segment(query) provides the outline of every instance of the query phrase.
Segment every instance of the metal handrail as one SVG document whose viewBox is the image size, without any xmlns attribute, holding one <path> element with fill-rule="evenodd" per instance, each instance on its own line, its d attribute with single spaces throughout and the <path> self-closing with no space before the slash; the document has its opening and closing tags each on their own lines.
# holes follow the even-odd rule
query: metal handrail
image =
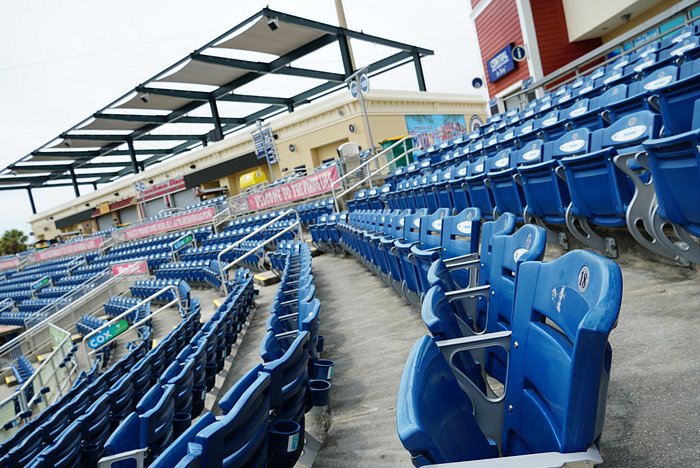
<svg viewBox="0 0 700 468">
<path fill-rule="evenodd" d="M 128 330 L 123 333 L 127 333 L 129 330 L 136 329 L 144 323 L 152 318 L 166 308 L 177 303 L 180 311 L 182 308 L 182 300 L 179 289 L 174 285 L 168 285 L 147 298 L 141 301 L 125 311 L 118 315 L 83 337 L 81 344 L 85 355 L 86 361 L 89 365 L 90 359 L 90 355 L 95 353 L 110 341 L 106 342 L 89 352 L 87 348 L 87 341 L 104 329 L 120 320 L 139 309 L 142 306 L 150 302 L 164 293 L 169 290 L 173 290 L 175 295 L 175 299 L 164 305 L 155 312 L 153 312 L 143 319 L 135 323 L 131 324 Z"/>
<path fill-rule="evenodd" d="M 403 157 L 407 165 L 408 161 L 408 155 L 416 151 L 416 148 L 407 149 L 406 145 L 406 141 L 414 137 L 410 135 L 407 135 L 390 146 L 386 148 L 354 169 L 332 183 L 331 187 L 336 211 L 339 211 L 338 199 L 341 198 L 348 193 L 361 185 L 375 175 L 379 173 L 387 167 L 395 163 Z M 336 185 L 366 165 L 374 161 L 381 156 L 387 154 L 390 150 L 399 145 L 399 144 L 403 144 L 404 152 L 396 158 L 377 168 L 374 172 L 370 171 L 368 175 L 356 183 L 336 196 L 335 189 Z"/>
<path fill-rule="evenodd" d="M 229 252 L 245 241 L 256 235 L 290 214 L 294 214 L 296 219 L 296 223 L 301 224 L 298 212 L 294 209 L 290 209 L 283 212 L 276 217 L 266 223 L 232 244 L 217 254 L 217 263 L 219 267 L 220 275 L 225 293 L 228 295 L 228 289 L 225 284 L 224 275 L 224 270 L 221 261 L 223 255 Z M 300 236 L 303 241 L 303 234 L 300 228 Z"/>
<path fill-rule="evenodd" d="M 9 308 L 13 308 L 15 304 L 14 300 L 10 298 L 6 298 L 1 301 L 0 302 L 0 313 L 4 312 L 5 310 Z"/>
<path fill-rule="evenodd" d="M 57 320 L 56 316 L 62 311 L 67 309 L 72 305 L 73 299 L 71 303 L 52 314 L 48 315 L 45 319 L 29 328 L 17 336 L 0 347 L 0 359 L 5 355 L 17 348 L 50 325 Z M 129 274 L 131 269 L 136 267 L 132 266 L 121 273 L 111 278 L 100 285 L 105 289 L 109 288 Z M 105 277 L 110 269 L 105 270 L 82 285 L 96 282 Z M 85 297 L 89 294 L 99 290 L 92 288 L 80 299 Z M 42 312 L 54 305 L 49 305 L 39 311 Z M 75 294 L 77 291 L 73 289 L 68 296 Z M 68 298 L 64 295 L 63 297 Z"/>
<path fill-rule="evenodd" d="M 257 245 L 239 257 L 238 257 L 224 267 L 220 267 L 223 288 L 226 295 L 229 293 L 224 276 L 224 273 L 231 269 L 243 260 L 268 244 L 295 228 L 299 228 L 299 235 L 302 236 L 301 229 L 301 225 L 299 219 L 292 224 L 276 234 Z"/>
<path fill-rule="evenodd" d="M 26 389 L 35 382 L 34 380 L 39 379 L 40 388 L 44 388 L 46 383 L 41 378 L 41 373 L 45 366 L 49 365 L 49 363 L 54 363 L 55 356 L 64 349 L 66 342 L 71 339 L 71 333 L 53 324 L 49 325 L 64 335 L 63 339 L 25 382 L 11 395 L 0 402 L 0 407 L 3 407 L 11 401 L 16 399 L 19 404 L 20 410 L 19 414 L 23 413 L 29 410 L 29 403 L 26 399 Z M 57 385 L 58 393 L 62 394 L 64 385 Z M 73 372 L 70 370 L 66 377 L 70 378 Z M 3 426 L 7 421 L 0 422 Z M 55 371 L 51 378 L 56 375 Z"/>
</svg>

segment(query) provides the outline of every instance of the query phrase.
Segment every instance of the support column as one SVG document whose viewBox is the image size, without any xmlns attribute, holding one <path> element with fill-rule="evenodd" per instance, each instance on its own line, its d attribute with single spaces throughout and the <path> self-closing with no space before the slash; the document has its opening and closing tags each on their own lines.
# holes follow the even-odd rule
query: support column
<svg viewBox="0 0 700 468">
<path fill-rule="evenodd" d="M 209 101 L 212 117 L 215 129 L 216 141 L 223 139 L 223 131 L 221 121 L 218 110 L 218 105 L 217 107 L 216 101 L 213 97 L 209 97 Z"/>
<path fill-rule="evenodd" d="M 412 52 L 414 65 L 415 67 L 419 90 L 425 92 L 423 91 L 427 91 L 426 85 L 421 62 L 420 54 L 415 47 Z"/>
<path fill-rule="evenodd" d="M 133 173 L 136 174 L 139 172 L 139 168 L 135 150 L 132 138 L 127 138 L 127 143 L 129 151 L 130 158 L 132 166 Z"/>
<path fill-rule="evenodd" d="M 98 189 L 97 184 L 98 183 L 94 182 L 92 184 L 95 191 Z"/>
<path fill-rule="evenodd" d="M 69 169 L 69 171 L 71 176 L 71 180 L 73 185 L 75 196 L 78 197 L 80 196 L 79 186 L 78 185 L 77 180 L 74 169 L 72 166 Z"/>
<path fill-rule="evenodd" d="M 33 215 L 37 213 L 37 211 L 31 188 L 31 186 L 27 186 L 26 188 L 28 195 Z"/>
<path fill-rule="evenodd" d="M 346 78 L 354 73 L 354 65 L 352 55 L 350 49 L 349 41 L 346 35 L 342 31 L 338 36 L 338 40 L 340 48 L 341 56 L 344 68 L 345 76 Z"/>
</svg>

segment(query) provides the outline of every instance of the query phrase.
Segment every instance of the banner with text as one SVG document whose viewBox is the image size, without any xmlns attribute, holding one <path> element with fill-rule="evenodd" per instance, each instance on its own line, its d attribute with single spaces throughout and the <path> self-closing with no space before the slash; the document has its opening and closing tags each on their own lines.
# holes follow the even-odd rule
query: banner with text
<svg viewBox="0 0 700 468">
<path fill-rule="evenodd" d="M 331 190 L 331 186 L 334 181 L 338 179 L 338 174 L 336 165 L 331 167 L 289 183 L 264 190 L 258 193 L 252 194 L 248 196 L 248 203 L 250 210 L 255 211 L 289 203 L 322 194 Z"/>
<path fill-rule="evenodd" d="M 19 265 L 20 261 L 19 257 L 15 256 L 13 257 L 0 260 L 0 271 L 15 268 Z"/>
<path fill-rule="evenodd" d="M 51 247 L 45 250 L 40 251 L 33 254 L 32 258 L 34 262 L 40 262 L 65 256 L 73 255 L 90 251 L 98 250 L 102 245 L 105 240 L 101 237 L 96 237 L 68 244 Z"/>
<path fill-rule="evenodd" d="M 141 238 L 164 233 L 175 230 L 180 230 L 199 225 L 211 222 L 216 212 L 215 207 L 209 207 L 177 215 L 140 225 L 124 229 L 119 232 L 120 236 L 127 240 L 133 240 Z"/>
</svg>

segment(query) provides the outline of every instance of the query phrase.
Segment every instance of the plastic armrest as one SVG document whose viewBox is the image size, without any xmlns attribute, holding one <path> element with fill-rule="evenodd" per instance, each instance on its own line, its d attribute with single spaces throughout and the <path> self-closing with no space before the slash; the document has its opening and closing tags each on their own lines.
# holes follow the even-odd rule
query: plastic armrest
<svg viewBox="0 0 700 468">
<path fill-rule="evenodd" d="M 449 364 L 461 388 L 472 402 L 474 409 L 474 416 L 479 426 L 486 437 L 495 441 L 500 449 L 501 445 L 506 394 L 509 388 L 505 387 L 503 395 L 497 398 L 492 398 L 485 395 L 470 378 L 452 364 L 452 357 L 455 353 L 474 350 L 480 350 L 494 346 L 500 346 L 510 353 L 512 331 L 502 331 L 447 340 L 437 341 L 436 344 Z"/>
<path fill-rule="evenodd" d="M 445 296 L 450 303 L 456 300 L 467 298 L 483 297 L 487 300 L 490 294 L 490 285 L 471 287 L 459 290 L 445 292 Z"/>
</svg>

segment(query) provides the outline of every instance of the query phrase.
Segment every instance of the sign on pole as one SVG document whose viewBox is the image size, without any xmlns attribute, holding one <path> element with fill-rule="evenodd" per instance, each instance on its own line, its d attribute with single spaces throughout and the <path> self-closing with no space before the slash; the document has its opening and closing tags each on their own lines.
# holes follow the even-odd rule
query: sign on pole
<svg viewBox="0 0 700 468">
<path fill-rule="evenodd" d="M 47 286 L 51 286 L 51 279 L 49 276 L 45 276 L 37 281 L 31 285 L 31 290 L 37 292 Z"/>
<path fill-rule="evenodd" d="M 88 340 L 88 346 L 93 349 L 97 349 L 115 338 L 129 329 L 129 322 L 125 319 L 121 319 L 107 327 L 96 334 Z"/>
<path fill-rule="evenodd" d="M 258 121 L 257 124 L 257 128 L 251 132 L 255 149 L 256 156 L 260 159 L 266 159 L 270 170 L 271 178 L 272 174 L 271 165 L 278 163 L 278 154 L 274 137 L 274 135 L 269 124 Z"/>
</svg>

